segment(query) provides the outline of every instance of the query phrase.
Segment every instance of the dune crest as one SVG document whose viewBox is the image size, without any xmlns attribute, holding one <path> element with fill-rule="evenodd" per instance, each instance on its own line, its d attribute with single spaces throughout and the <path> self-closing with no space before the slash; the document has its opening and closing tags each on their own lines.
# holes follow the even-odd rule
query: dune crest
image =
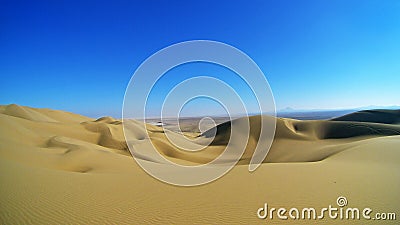
<svg viewBox="0 0 400 225">
<path fill-rule="evenodd" d="M 332 121 L 345 121 L 364 122 L 374 123 L 393 124 L 400 124 L 400 110 L 365 110 L 357 112 L 356 112 L 332 119 Z"/>
<path fill-rule="evenodd" d="M 38 111 L 28 107 L 22 107 L 18 105 L 14 104 L 11 104 L 6 106 L 2 106 L 2 112 L 3 114 L 16 117 L 33 121 L 42 122 L 59 122 L 46 115 L 39 112 Z"/>
</svg>

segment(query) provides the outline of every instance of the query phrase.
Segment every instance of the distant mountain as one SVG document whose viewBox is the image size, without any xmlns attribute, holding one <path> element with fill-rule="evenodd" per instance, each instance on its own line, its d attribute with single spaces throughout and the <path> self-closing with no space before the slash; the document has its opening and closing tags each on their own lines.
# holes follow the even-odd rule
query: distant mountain
<svg viewBox="0 0 400 225">
<path fill-rule="evenodd" d="M 291 112 L 296 111 L 296 110 L 290 107 L 287 107 L 285 108 L 277 111 L 282 112 Z"/>
</svg>

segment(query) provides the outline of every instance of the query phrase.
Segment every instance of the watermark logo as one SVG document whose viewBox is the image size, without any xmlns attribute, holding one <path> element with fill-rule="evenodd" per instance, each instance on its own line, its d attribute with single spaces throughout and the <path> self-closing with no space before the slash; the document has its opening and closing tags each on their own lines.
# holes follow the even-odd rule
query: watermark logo
<svg viewBox="0 0 400 225">
<path fill-rule="evenodd" d="M 362 208 L 352 207 L 348 207 L 348 201 L 346 197 L 342 196 L 337 198 L 336 203 L 337 206 L 333 205 L 329 205 L 328 207 L 318 209 L 313 207 L 309 207 L 301 208 L 293 207 L 289 209 L 281 207 L 281 208 L 269 207 L 268 203 L 265 203 L 263 207 L 259 208 L 257 211 L 257 216 L 259 219 L 282 220 L 286 220 L 290 219 L 295 220 L 316 220 L 329 219 L 352 220 L 396 220 L 396 213 L 392 212 L 376 212 L 372 209 L 368 207 Z"/>
<path fill-rule="evenodd" d="M 341 207 L 347 206 L 348 202 L 347 203 L 347 198 L 343 196 L 339 196 L 337 199 L 337 201 L 336 201 L 338 206 Z"/>
<path fill-rule="evenodd" d="M 196 40 L 178 43 L 165 48 L 157 52 L 148 58 L 137 68 L 130 81 L 126 90 L 123 107 L 123 125 L 125 138 L 131 153 L 138 164 L 149 174 L 159 180 L 170 184 L 182 186 L 193 186 L 207 183 L 219 178 L 228 172 L 241 158 L 246 148 L 248 141 L 253 138 L 258 140 L 249 163 L 249 171 L 254 171 L 264 160 L 271 146 L 275 132 L 276 121 L 275 116 L 275 105 L 272 92 L 264 74 L 255 62 L 243 52 L 232 46 L 220 42 L 204 40 Z M 222 80 L 211 76 L 203 76 L 192 77 L 178 84 L 172 88 L 163 102 L 160 121 L 161 125 L 166 123 L 164 109 L 172 109 L 175 120 L 179 123 L 180 112 L 186 103 L 198 97 L 204 97 L 214 100 L 223 106 L 232 121 L 229 125 L 229 142 L 223 144 L 227 147 L 221 154 L 211 161 L 205 164 L 190 166 L 178 164 L 169 160 L 161 154 L 146 126 L 146 108 L 149 104 L 149 96 L 163 75 L 175 67 L 192 62 L 204 62 L 218 65 L 228 69 L 238 75 L 251 91 L 257 100 L 257 107 L 250 112 L 247 101 L 236 88 Z M 218 129 L 214 128 L 193 139 L 189 139 L 181 132 L 174 132 L 164 129 L 164 134 L 177 151 L 199 151 L 216 142 L 214 140 L 218 135 Z M 260 129 L 256 132 L 251 132 L 249 116 L 250 115 L 267 113 L 271 116 L 261 116 L 260 119 L 252 122 L 257 122 Z M 240 119 L 235 119 L 232 112 L 241 117 Z M 213 120 L 212 116 L 200 120 Z"/>
</svg>

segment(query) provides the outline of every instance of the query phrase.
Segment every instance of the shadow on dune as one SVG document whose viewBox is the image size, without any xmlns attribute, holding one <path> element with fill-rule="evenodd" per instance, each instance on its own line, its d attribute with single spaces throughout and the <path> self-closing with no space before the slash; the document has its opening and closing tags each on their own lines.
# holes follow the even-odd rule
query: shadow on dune
<svg viewBox="0 0 400 225">
<path fill-rule="evenodd" d="M 365 111 L 361 111 L 349 114 L 339 117 L 333 119 L 330 121 L 344 121 L 363 122 L 375 123 L 392 124 L 399 124 L 400 122 L 400 110 L 363 110 Z"/>
</svg>

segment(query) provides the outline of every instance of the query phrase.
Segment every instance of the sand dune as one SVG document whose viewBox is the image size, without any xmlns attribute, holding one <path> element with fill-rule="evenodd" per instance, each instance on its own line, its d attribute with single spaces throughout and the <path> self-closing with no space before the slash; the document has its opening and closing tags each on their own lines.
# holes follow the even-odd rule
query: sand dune
<svg viewBox="0 0 400 225">
<path fill-rule="evenodd" d="M 142 224 L 155 223 L 159 224 L 218 223 L 231 224 L 268 223 L 275 224 L 283 221 L 275 220 L 265 221 L 257 218 L 256 210 L 266 202 L 279 207 L 325 206 L 335 203 L 337 196 L 345 195 L 352 205 L 375 208 L 379 211 L 394 211 L 399 215 L 399 203 L 400 174 L 396 172 L 400 170 L 400 110 L 371 110 L 354 113 L 327 121 L 303 121 L 278 117 L 274 142 L 263 165 L 253 173 L 248 173 L 247 168 L 257 143 L 260 130 L 259 123 L 261 116 L 250 116 L 250 138 L 245 151 L 239 163 L 229 174 L 214 182 L 203 186 L 190 188 L 176 187 L 162 183 L 148 176 L 133 160 L 125 142 L 121 121 L 110 117 L 95 119 L 57 110 L 31 108 L 14 105 L 0 106 L 0 203 L 0 224 Z M 223 123 L 202 134 L 188 132 L 186 137 L 181 137 L 172 131 L 150 125 L 146 126 L 150 139 L 146 139 L 145 130 L 140 126 L 141 122 L 132 120 L 133 127 L 128 131 L 137 157 L 151 163 L 161 171 L 168 172 L 168 166 L 160 163 L 146 151 L 152 142 L 163 156 L 177 163 L 192 165 L 207 163 L 223 152 L 229 140 L 232 121 Z M 213 132 L 217 134 L 208 147 L 198 152 L 189 152 L 176 148 L 165 136 L 166 132 L 175 136 L 180 143 L 199 146 L 208 140 Z M 288 221 L 292 224 L 343 224 L 340 220 Z M 351 224 L 364 224 L 375 221 L 356 220 Z M 383 221 L 390 225 L 394 221 Z"/>
<path fill-rule="evenodd" d="M 44 122 L 64 122 L 62 123 L 80 122 L 90 120 L 90 118 L 83 116 L 62 111 L 57 110 L 45 109 L 37 109 L 29 107 L 24 106 L 24 107 L 14 104 L 4 106 L 0 106 L 0 113 L 11 116 L 29 120 L 31 121 Z"/>
<path fill-rule="evenodd" d="M 365 111 L 361 111 L 353 113 L 333 119 L 331 120 L 336 121 L 349 121 L 366 122 L 374 123 L 395 124 L 399 124 L 400 122 L 400 110 L 363 110 Z"/>
</svg>

